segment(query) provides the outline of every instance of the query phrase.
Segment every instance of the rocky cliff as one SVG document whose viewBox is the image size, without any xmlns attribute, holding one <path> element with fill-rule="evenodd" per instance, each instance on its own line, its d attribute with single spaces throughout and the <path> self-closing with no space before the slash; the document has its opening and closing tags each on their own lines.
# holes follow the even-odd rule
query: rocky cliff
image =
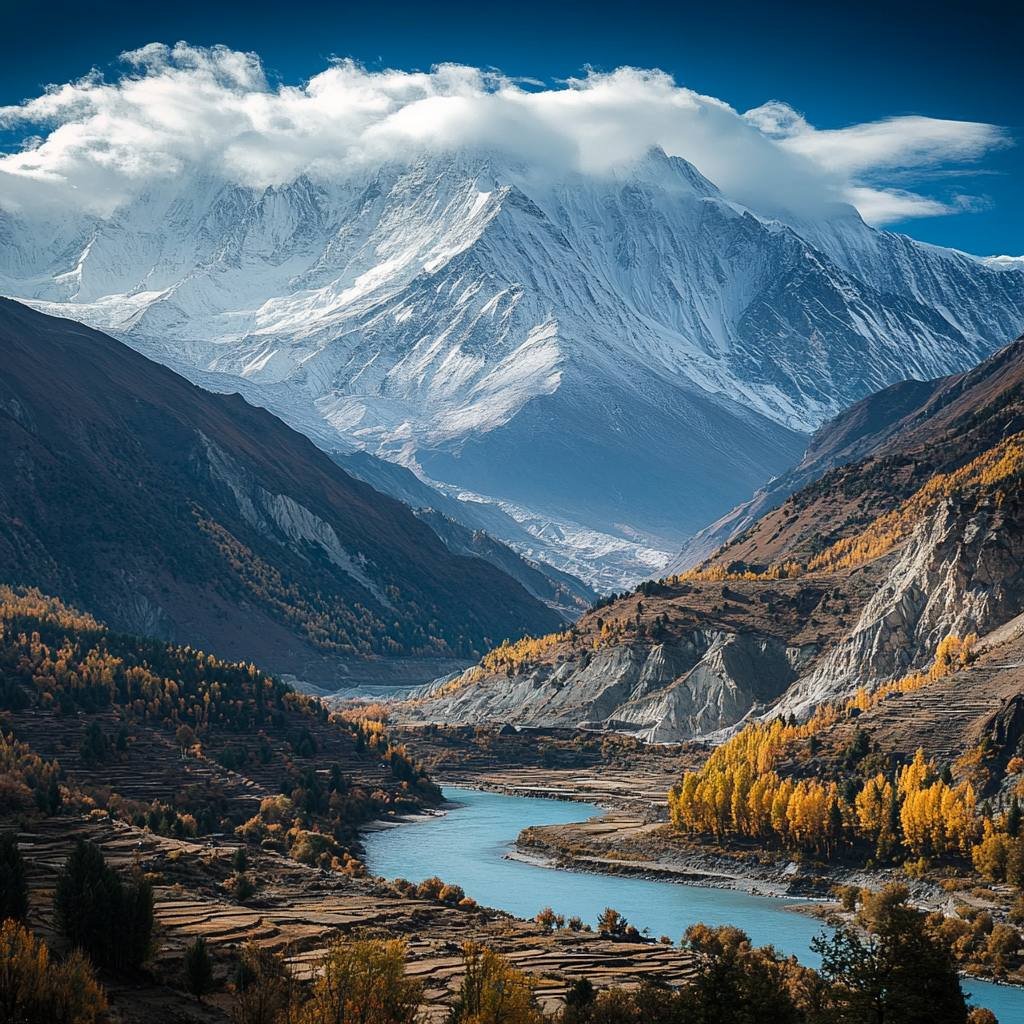
<svg viewBox="0 0 1024 1024">
<path fill-rule="evenodd" d="M 945 636 L 989 633 L 1024 610 L 1024 343 L 1017 341 L 968 374 L 904 390 L 903 416 L 875 418 L 870 430 L 850 427 L 868 423 L 864 407 L 840 423 L 841 443 L 819 438 L 818 453 L 861 450 L 861 456 L 829 471 L 761 519 L 697 570 L 649 583 L 589 613 L 568 633 L 491 653 L 482 666 L 437 688 L 402 712 L 411 718 L 467 721 L 498 720 L 535 725 L 579 725 L 630 732 L 652 741 L 716 737 L 750 716 L 792 714 L 803 718 L 816 707 L 928 666 Z"/>
</svg>

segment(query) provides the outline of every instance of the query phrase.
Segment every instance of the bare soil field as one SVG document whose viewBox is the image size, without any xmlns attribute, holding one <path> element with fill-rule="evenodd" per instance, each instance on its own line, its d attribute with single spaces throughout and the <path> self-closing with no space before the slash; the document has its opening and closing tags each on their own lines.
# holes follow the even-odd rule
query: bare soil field
<svg viewBox="0 0 1024 1024">
<path fill-rule="evenodd" d="M 591 933 L 563 930 L 548 934 L 539 926 L 494 910 L 446 906 L 430 900 L 400 897 L 381 880 L 350 878 L 335 872 L 308 867 L 271 852 L 253 856 L 251 872 L 256 882 L 256 895 L 242 905 L 224 887 L 231 874 L 230 859 L 238 844 L 226 839 L 191 842 L 158 836 L 105 817 L 51 818 L 36 823 L 18 836 L 30 871 L 32 925 L 60 949 L 52 918 L 53 889 L 57 874 L 76 838 L 88 838 L 100 846 L 110 864 L 120 871 L 141 870 L 154 882 L 158 947 L 147 973 L 135 981 L 107 978 L 113 1010 L 123 1024 L 226 1021 L 232 996 L 225 988 L 242 945 L 249 941 L 284 953 L 301 975 L 313 973 L 328 944 L 338 936 L 403 938 L 408 944 L 408 972 L 425 981 L 428 1020 L 441 1020 L 462 975 L 461 945 L 472 939 L 500 951 L 536 979 L 540 1004 L 553 1010 L 572 981 L 585 976 L 598 986 L 634 985 L 648 975 L 679 983 L 690 975 L 693 965 L 686 952 L 647 942 L 616 941 Z M 222 989 L 201 1005 L 182 992 L 182 964 L 185 948 L 199 934 L 207 939 Z"/>
</svg>

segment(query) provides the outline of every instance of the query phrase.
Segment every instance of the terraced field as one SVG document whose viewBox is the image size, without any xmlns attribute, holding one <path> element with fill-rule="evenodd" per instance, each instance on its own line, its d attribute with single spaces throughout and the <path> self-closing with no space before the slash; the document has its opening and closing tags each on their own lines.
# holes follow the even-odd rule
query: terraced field
<svg viewBox="0 0 1024 1024">
<path fill-rule="evenodd" d="M 586 976 L 596 985 L 636 985 L 643 977 L 656 976 L 671 983 L 681 982 L 693 973 L 690 957 L 678 949 L 648 943 L 611 941 L 594 934 L 562 931 L 549 935 L 537 926 L 496 911 L 450 907 L 426 900 L 400 898 L 379 879 L 354 879 L 308 867 L 271 853 L 255 854 L 251 868 L 258 892 L 245 906 L 232 899 L 224 889 L 236 844 L 230 840 L 196 843 L 161 837 L 106 818 L 49 818 L 21 833 L 19 840 L 29 864 L 33 923 L 53 942 L 52 895 L 56 876 L 76 837 L 87 837 L 102 847 L 109 862 L 120 870 L 142 869 L 154 880 L 158 947 L 151 971 L 160 988 L 115 984 L 110 994 L 124 1024 L 150 1024 L 154 1021 L 224 1021 L 232 997 L 223 991 L 201 1007 L 179 990 L 184 949 L 198 934 L 207 938 L 220 980 L 226 979 L 241 946 L 248 940 L 285 953 L 300 974 L 312 975 L 329 942 L 337 935 L 399 937 L 408 942 L 408 973 L 425 981 L 427 1020 L 441 1021 L 462 973 L 461 945 L 472 938 L 498 950 L 537 980 L 540 1003 L 550 1009 L 558 1004 L 572 980 Z"/>
<path fill-rule="evenodd" d="M 840 749 L 851 738 L 856 727 L 864 728 L 885 752 L 910 758 L 919 746 L 938 764 L 949 764 L 975 746 L 987 735 L 1002 747 L 1013 747 L 1024 730 L 1024 638 L 1024 619 L 1023 615 L 987 637 L 980 646 L 978 659 L 966 669 L 907 694 L 893 696 L 853 720 L 836 725 L 830 744 Z"/>
</svg>

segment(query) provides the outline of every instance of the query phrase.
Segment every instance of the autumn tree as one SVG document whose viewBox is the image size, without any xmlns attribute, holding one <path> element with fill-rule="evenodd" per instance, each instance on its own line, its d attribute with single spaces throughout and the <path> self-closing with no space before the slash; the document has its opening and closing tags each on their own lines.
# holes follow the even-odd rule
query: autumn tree
<svg viewBox="0 0 1024 1024">
<path fill-rule="evenodd" d="M 405 945 L 401 941 L 364 940 L 352 942 L 339 941 L 332 945 L 320 965 L 320 975 L 314 985 L 309 999 L 302 1007 L 301 1024 L 415 1024 L 422 995 L 422 985 L 418 980 L 405 977 Z"/>
<path fill-rule="evenodd" d="M 80 952 L 74 951 L 61 963 L 52 962 L 48 947 L 19 922 L 9 919 L 0 923 L 0 1020 L 14 1024 L 93 1024 L 100 1019 L 107 1007 L 105 994 L 97 982 L 91 965 Z"/>
<path fill-rule="evenodd" d="M 597 928 L 600 933 L 616 937 L 624 935 L 628 926 L 626 918 L 618 911 L 610 907 L 606 907 L 599 916 L 597 920 Z"/>
<path fill-rule="evenodd" d="M 758 1024 L 769 1020 L 776 1024 L 800 1024 L 805 1018 L 790 989 L 801 987 L 797 982 L 813 978 L 813 973 L 779 957 L 771 947 L 753 948 L 747 935 L 740 929 L 729 926 L 711 927 L 700 923 L 688 927 L 681 944 L 697 956 L 698 969 L 693 981 L 682 994 L 682 1001 L 691 1013 L 689 1019 L 706 1024 Z"/>
<path fill-rule="evenodd" d="M 563 916 L 555 913 L 550 906 L 542 908 L 535 916 L 534 921 L 545 931 L 550 932 L 565 926 L 565 920 Z"/>
<path fill-rule="evenodd" d="M 544 1019 L 534 1000 L 533 985 L 526 975 L 512 966 L 508 960 L 495 952 L 474 943 L 468 943 L 464 948 L 465 973 L 449 1017 L 449 1024 L 544 1024 Z"/>
<path fill-rule="evenodd" d="M 297 984 L 283 956 L 278 952 L 265 949 L 250 941 L 243 949 L 235 977 L 236 997 L 230 1011 L 231 1024 L 289 1024 L 298 1017 L 298 999 Z"/>
</svg>

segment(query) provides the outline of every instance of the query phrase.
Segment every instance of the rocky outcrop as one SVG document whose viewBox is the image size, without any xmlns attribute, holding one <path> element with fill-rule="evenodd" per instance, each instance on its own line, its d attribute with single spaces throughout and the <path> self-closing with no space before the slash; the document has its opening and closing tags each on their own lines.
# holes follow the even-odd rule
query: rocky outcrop
<svg viewBox="0 0 1024 1024">
<path fill-rule="evenodd" d="M 969 510 L 948 500 L 928 520 L 921 522 L 908 542 L 892 557 L 886 580 L 864 607 L 853 630 L 832 648 L 786 694 L 774 713 L 805 715 L 821 701 L 848 694 L 860 686 L 869 687 L 927 665 L 940 641 L 948 635 L 986 634 L 1018 614 L 1024 606 L 1024 542 L 1017 496 Z"/>
<path fill-rule="evenodd" d="M 814 646 L 790 647 L 773 638 L 729 634 L 716 637 L 711 646 L 694 667 L 661 689 L 633 698 L 619 709 L 606 727 L 634 730 L 644 739 L 656 742 L 670 742 L 702 736 L 709 737 L 773 705 L 796 679 L 804 665 L 814 657 Z"/>
<path fill-rule="evenodd" d="M 847 628 L 816 643 L 805 629 L 794 639 L 757 630 L 698 628 L 663 642 L 621 643 L 594 651 L 572 649 L 520 673 L 483 675 L 477 669 L 437 687 L 399 714 L 410 719 L 470 723 L 485 721 L 535 726 L 582 727 L 628 733 L 653 742 L 720 738 L 750 717 L 807 716 L 822 702 L 846 698 L 861 686 L 870 688 L 929 665 L 940 641 L 948 635 L 986 634 L 1024 609 L 1024 533 L 1021 495 L 1005 495 L 981 502 L 947 499 L 922 521 L 904 544 L 874 564 L 854 572 L 847 584 L 849 592 L 865 586 L 870 591 Z M 807 623 L 821 622 L 823 604 L 808 603 Z M 724 588 L 733 602 L 748 599 L 742 592 Z"/>
<path fill-rule="evenodd" d="M 1021 486 L 1024 435 L 1015 433 L 996 445 L 973 449 L 953 474 L 932 475 L 914 497 L 883 518 L 862 517 L 850 557 L 834 553 L 819 563 L 796 560 L 781 569 L 712 570 L 692 577 L 653 583 L 590 613 L 566 636 L 492 659 L 491 664 L 518 666 L 529 660 L 530 670 L 490 676 L 477 669 L 431 696 L 415 709 L 416 716 L 451 721 L 509 721 L 532 725 L 583 726 L 631 733 L 647 740 L 717 739 L 750 717 L 808 716 L 823 702 L 842 702 L 861 687 L 868 689 L 929 667 L 944 637 L 990 634 L 1024 611 L 1024 490 Z M 1016 423 L 1015 398 L 999 406 Z M 808 520 L 826 530 L 830 520 L 823 514 Z M 999 423 L 985 421 L 985 439 L 992 435 Z M 844 492 L 839 488 L 821 508 L 829 508 Z M 866 474 L 872 487 L 879 486 L 873 468 Z"/>
<path fill-rule="evenodd" d="M 381 588 L 366 571 L 368 560 L 360 551 L 353 555 L 346 551 L 333 527 L 305 506 L 287 495 L 272 492 L 261 486 L 249 472 L 206 436 L 200 433 L 206 465 L 210 478 L 228 487 L 245 521 L 266 536 L 298 548 L 305 544 L 321 551 L 330 562 L 364 587 L 385 607 L 392 609 L 393 604 Z"/>
<path fill-rule="evenodd" d="M 715 630 L 694 630 L 681 640 L 643 645 L 619 645 L 551 665 L 541 665 L 521 674 L 489 676 L 479 681 L 470 673 L 458 680 L 447 680 L 400 710 L 399 717 L 407 720 L 461 722 L 499 721 L 532 726 L 580 727 L 628 732 L 648 741 L 670 742 L 713 734 L 754 713 L 768 709 L 797 678 L 802 667 L 814 654 L 813 646 L 793 647 L 772 637 L 743 635 Z"/>
</svg>

